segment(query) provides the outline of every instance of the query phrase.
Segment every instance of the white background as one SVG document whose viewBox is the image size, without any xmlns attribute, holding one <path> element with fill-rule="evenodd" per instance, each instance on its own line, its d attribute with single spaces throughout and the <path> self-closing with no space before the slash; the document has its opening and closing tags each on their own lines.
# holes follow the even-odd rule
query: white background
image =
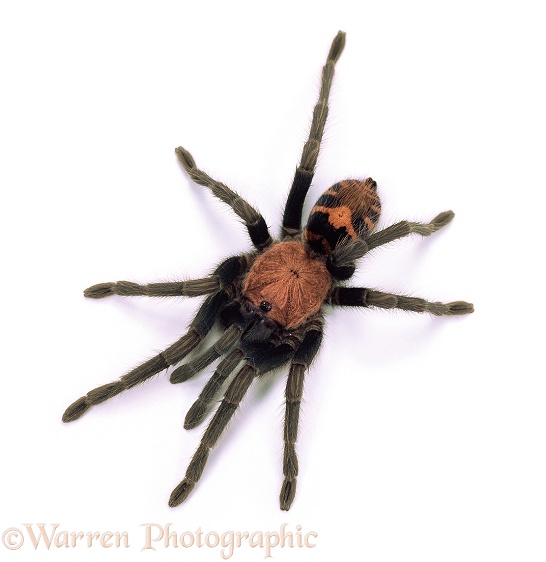
<svg viewBox="0 0 546 562">
<path fill-rule="evenodd" d="M 545 148 L 544 20 L 537 2 L 215 2 L 4 2 L 0 11 L 0 159 L 2 267 L 2 315 L 0 532 L 27 523 L 59 523 L 62 531 L 128 531 L 131 548 L 77 547 L 80 559 L 174 559 L 221 560 L 219 549 L 193 548 L 188 552 L 158 544 L 156 553 L 143 552 L 143 523 L 172 524 L 175 531 L 278 531 L 283 523 L 319 534 L 314 549 L 276 548 L 273 560 L 331 560 L 333 556 L 372 561 L 537 561 L 546 559 L 546 422 L 544 366 L 544 258 Z M 437 318 L 400 312 L 340 309 L 328 312 L 325 342 L 307 378 L 299 441 L 300 473 L 297 497 L 290 512 L 280 512 L 284 372 L 257 382 L 209 463 L 201 482 L 185 504 L 173 510 L 165 505 L 198 443 L 202 429 L 185 432 L 181 421 L 211 372 L 176 387 L 163 375 L 92 410 L 76 423 L 61 424 L 64 408 L 92 388 L 116 378 L 182 335 L 199 300 L 83 299 L 82 289 L 96 282 L 123 279 L 144 282 L 203 276 L 224 257 L 250 248 L 244 229 L 230 210 L 188 179 L 173 153 L 178 144 L 190 149 L 199 165 L 258 206 L 275 233 L 308 129 L 329 44 L 339 28 L 347 32 L 347 47 L 337 66 L 327 130 L 306 211 L 324 190 L 340 178 L 372 176 L 380 186 L 384 211 L 381 227 L 405 218 L 424 221 L 451 207 L 458 215 L 445 230 L 426 240 L 415 236 L 380 249 L 364 259 L 352 284 L 446 301 L 464 299 L 475 303 L 476 313 L 465 318 Z M 23 547 L 11 553 L 0 544 L 1 559 L 42 560 L 27 538 Z M 241 548 L 233 560 L 262 560 L 265 550 Z M 52 547 L 49 559 L 73 557 L 73 550 Z"/>
</svg>

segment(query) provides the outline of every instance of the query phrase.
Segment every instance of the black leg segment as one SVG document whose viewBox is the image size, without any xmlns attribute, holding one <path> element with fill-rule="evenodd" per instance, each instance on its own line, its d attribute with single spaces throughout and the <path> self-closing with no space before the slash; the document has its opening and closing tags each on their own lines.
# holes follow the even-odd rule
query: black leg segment
<svg viewBox="0 0 546 562">
<path fill-rule="evenodd" d="M 374 307 L 388 309 L 399 309 L 414 312 L 427 312 L 436 316 L 451 315 L 460 315 L 472 313 L 474 310 L 473 305 L 464 301 L 456 301 L 448 303 L 436 302 L 432 302 L 421 298 L 411 297 L 378 291 L 373 289 L 365 288 L 343 287 L 336 287 L 332 291 L 326 302 L 333 305 L 347 306 Z"/>
<path fill-rule="evenodd" d="M 289 193 L 283 217 L 282 230 L 283 236 L 290 235 L 296 235 L 301 229 L 301 216 L 304 202 L 314 175 L 322 138 L 328 114 L 328 102 L 330 90 L 334 74 L 334 67 L 345 46 L 345 33 L 340 31 L 334 39 L 329 52 L 326 63 L 323 68 L 319 98 L 314 108 L 312 121 L 308 139 L 304 146 L 300 163 L 296 170 L 292 186 Z"/>
<path fill-rule="evenodd" d="M 195 348 L 210 330 L 219 315 L 228 302 L 228 296 L 221 291 L 213 295 L 209 296 L 202 305 L 191 324 L 188 332 L 168 348 L 124 375 L 119 380 L 103 385 L 92 390 L 69 406 L 62 417 L 64 422 L 69 422 L 79 418 L 92 406 L 99 404 L 147 380 L 154 375 L 179 362 Z"/>
<path fill-rule="evenodd" d="M 234 212 L 242 219 L 248 231 L 254 246 L 259 249 L 263 249 L 272 243 L 272 239 L 270 235 L 265 221 L 260 213 L 236 193 L 224 184 L 213 179 L 204 172 L 197 168 L 195 161 L 190 153 L 182 147 L 174 149 L 180 162 L 188 174 L 195 183 L 209 188 L 216 197 L 231 207 Z"/>
</svg>

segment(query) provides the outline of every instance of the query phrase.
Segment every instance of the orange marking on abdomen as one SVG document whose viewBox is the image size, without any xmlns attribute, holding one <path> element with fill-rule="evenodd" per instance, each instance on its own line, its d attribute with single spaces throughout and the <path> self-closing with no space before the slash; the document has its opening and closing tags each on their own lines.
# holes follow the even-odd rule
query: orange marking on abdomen
<svg viewBox="0 0 546 562">
<path fill-rule="evenodd" d="M 311 214 L 315 212 L 320 212 L 328 215 L 328 222 L 336 229 L 345 228 L 347 233 L 351 238 L 355 239 L 359 238 L 352 224 L 352 210 L 347 206 L 342 205 L 333 208 L 318 206 L 313 207 Z"/>
</svg>

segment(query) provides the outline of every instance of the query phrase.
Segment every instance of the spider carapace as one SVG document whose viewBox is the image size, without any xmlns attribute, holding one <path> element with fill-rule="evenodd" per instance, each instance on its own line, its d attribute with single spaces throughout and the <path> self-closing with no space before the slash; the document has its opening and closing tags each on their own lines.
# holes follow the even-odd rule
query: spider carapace
<svg viewBox="0 0 546 562">
<path fill-rule="evenodd" d="M 166 349 L 115 381 L 95 388 L 69 406 L 62 417 L 66 423 L 77 419 L 92 406 L 107 400 L 173 366 L 169 381 L 177 383 L 187 380 L 218 360 L 215 370 L 185 417 L 184 428 L 194 428 L 202 421 L 218 398 L 225 383 L 227 387 L 182 480 L 172 492 L 168 505 L 176 506 L 186 499 L 201 477 L 210 454 L 255 377 L 289 363 L 285 397 L 283 476 L 280 495 L 280 508 L 288 511 L 295 497 L 298 462 L 295 449 L 305 373 L 321 346 L 324 305 L 388 308 L 443 315 L 467 314 L 473 311 L 473 305 L 462 300 L 445 304 L 366 288 L 340 285 L 354 274 L 357 261 L 374 248 L 413 233 L 428 236 L 449 223 L 454 216 L 451 211 L 442 212 L 428 223 L 403 221 L 375 232 L 381 210 L 375 182 L 369 178 L 365 180 L 348 179 L 338 182 L 322 194 L 311 211 L 306 226 L 302 229 L 302 208 L 313 179 L 328 110 L 328 100 L 336 63 L 345 45 L 345 33 L 339 32 L 333 42 L 323 69 L 319 99 L 314 109 L 310 131 L 286 203 L 279 240 L 273 239 L 262 215 L 226 185 L 213 179 L 197 167 L 191 154 L 181 146 L 176 149 L 178 159 L 193 181 L 211 190 L 214 195 L 231 207 L 247 228 L 254 250 L 225 260 L 204 278 L 179 282 L 140 284 L 123 281 L 96 284 L 83 291 L 87 298 L 102 298 L 110 295 L 181 296 L 207 296 L 185 334 Z M 208 348 L 200 349 L 202 341 L 216 323 L 223 329 L 222 335 Z M 181 362 L 194 349 L 196 355 L 186 363 Z"/>
</svg>

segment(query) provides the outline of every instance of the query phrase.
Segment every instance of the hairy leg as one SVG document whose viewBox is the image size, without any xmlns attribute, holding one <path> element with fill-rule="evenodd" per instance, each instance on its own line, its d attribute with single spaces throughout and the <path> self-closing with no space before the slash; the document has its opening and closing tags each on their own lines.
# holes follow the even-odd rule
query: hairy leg
<svg viewBox="0 0 546 562">
<path fill-rule="evenodd" d="M 180 366 L 171 373 L 170 382 L 174 384 L 183 382 L 188 380 L 212 363 L 216 359 L 225 354 L 239 341 L 243 329 L 237 325 L 231 325 L 222 335 L 217 341 L 201 354 L 191 361 Z"/>
<path fill-rule="evenodd" d="M 217 443 L 226 426 L 229 422 L 258 372 L 258 370 L 249 364 L 245 364 L 237 374 L 229 386 L 220 405 L 214 415 L 202 438 L 201 442 L 188 467 L 184 478 L 171 494 L 169 502 L 169 507 L 175 507 L 186 499 L 201 477 L 211 450 Z"/>
<path fill-rule="evenodd" d="M 133 282 L 125 281 L 109 282 L 96 284 L 84 290 L 84 297 L 97 299 L 106 297 L 111 295 L 164 297 L 171 296 L 196 296 L 208 294 L 218 291 L 221 288 L 218 276 L 213 275 L 205 278 L 178 282 L 171 282 L 153 283 L 142 285 Z"/>
<path fill-rule="evenodd" d="M 69 406 L 63 416 L 63 422 L 69 422 L 79 418 L 92 406 L 99 404 L 141 383 L 170 366 L 177 363 L 196 347 L 212 327 L 218 316 L 228 302 L 228 298 L 224 292 L 219 292 L 208 297 L 200 308 L 187 333 L 165 350 L 137 367 L 116 381 L 95 388 Z"/>
<path fill-rule="evenodd" d="M 220 362 L 212 376 L 206 384 L 197 399 L 187 412 L 184 423 L 184 429 L 191 429 L 197 426 L 202 421 L 211 405 L 216 399 L 224 382 L 235 369 L 243 359 L 244 355 L 241 349 L 237 348 Z"/>
<path fill-rule="evenodd" d="M 261 214 L 235 192 L 225 185 L 213 179 L 197 167 L 192 155 L 182 147 L 177 147 L 175 151 L 180 162 L 193 181 L 210 189 L 214 195 L 222 201 L 230 206 L 233 210 L 243 221 L 248 231 L 250 237 L 255 247 L 259 249 L 263 249 L 272 243 L 272 239 L 270 235 L 265 221 Z"/>
<path fill-rule="evenodd" d="M 334 271 L 349 267 L 354 267 L 354 262 L 375 248 L 414 233 L 424 236 L 429 236 L 450 223 L 454 216 L 453 211 L 446 211 L 439 214 L 428 223 L 423 223 L 407 221 L 402 221 L 377 232 L 375 232 L 365 239 L 344 244 L 339 244 L 328 257 L 327 264 L 328 269 L 333 273 Z"/>
<path fill-rule="evenodd" d="M 427 312 L 431 314 L 439 316 L 448 315 L 460 315 L 474 312 L 473 304 L 462 301 L 456 301 L 448 303 L 432 302 L 421 298 L 411 297 L 378 291 L 373 289 L 365 288 L 341 287 L 335 287 L 332 291 L 326 302 L 333 305 L 350 306 L 375 307 L 387 309 L 399 309 L 414 312 Z"/>
<path fill-rule="evenodd" d="M 237 348 L 220 364 L 215 374 L 206 386 L 196 404 L 203 405 L 212 400 L 222 382 L 237 365 L 244 356 L 247 360 L 235 376 L 229 385 L 222 401 L 215 413 L 202 438 L 201 443 L 187 469 L 185 477 L 182 481 L 173 491 L 168 504 L 173 507 L 179 504 L 185 500 L 201 476 L 208 458 L 210 451 L 216 444 L 221 434 L 232 417 L 254 378 L 287 362 L 294 356 L 293 336 L 276 346 L 272 344 L 267 352 L 260 346 L 245 345 L 244 337 L 241 343 L 242 349 Z M 193 405 L 186 418 L 185 428 L 194 427 L 189 423 L 188 416 L 196 416 L 190 421 L 201 420 L 205 410 L 200 412 L 196 409 L 192 414 Z"/>
<path fill-rule="evenodd" d="M 214 293 L 224 288 L 248 269 L 248 260 L 245 255 L 230 257 L 220 264 L 210 276 L 199 279 L 174 282 L 154 283 L 143 285 L 127 281 L 109 282 L 96 284 L 84 290 L 84 297 L 97 299 L 106 297 L 111 295 L 163 297 L 178 296 L 186 296 L 191 297 Z"/>
<path fill-rule="evenodd" d="M 314 108 L 312 122 L 308 139 L 304 146 L 300 163 L 296 170 L 292 186 L 289 193 L 283 217 L 282 230 L 283 236 L 297 234 L 301 229 L 301 217 L 303 205 L 314 175 L 322 138 L 328 114 L 328 102 L 330 90 L 334 74 L 334 67 L 344 48 L 345 42 L 345 33 L 340 31 L 334 39 L 330 49 L 325 66 L 323 67 L 321 85 L 318 101 Z"/>
<path fill-rule="evenodd" d="M 295 446 L 297 438 L 300 408 L 302 398 L 304 375 L 309 365 L 318 351 L 322 340 L 322 330 L 314 329 L 307 332 L 291 363 L 285 394 L 286 401 L 285 410 L 283 467 L 284 478 L 280 494 L 280 506 L 282 510 L 289 510 L 295 496 L 298 471 L 298 461 Z"/>
</svg>

